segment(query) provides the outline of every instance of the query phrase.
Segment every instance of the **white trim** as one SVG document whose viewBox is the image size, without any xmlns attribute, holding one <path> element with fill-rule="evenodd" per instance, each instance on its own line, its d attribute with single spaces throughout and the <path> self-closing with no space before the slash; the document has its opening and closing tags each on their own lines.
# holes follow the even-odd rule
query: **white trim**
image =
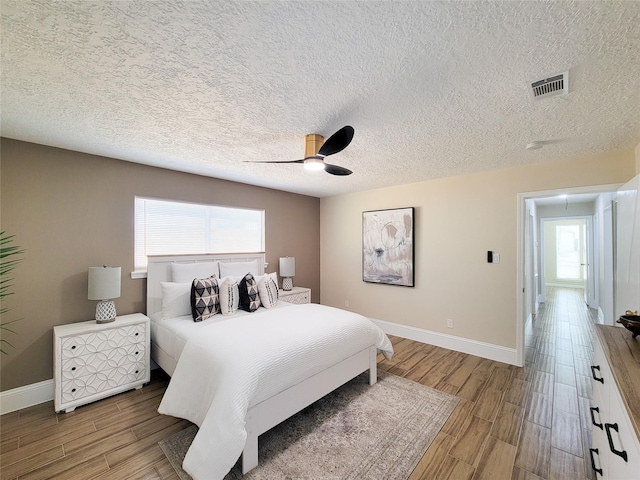
<svg viewBox="0 0 640 480">
<path fill-rule="evenodd" d="M 605 316 L 603 311 L 600 306 L 599 306 L 597 310 L 598 314 L 598 318 L 597 320 L 599 324 L 605 324 Z"/>
<path fill-rule="evenodd" d="M 131 272 L 130 277 L 131 275 L 131 279 L 142 279 L 147 278 L 147 272 L 146 270 L 144 271 L 135 271 Z"/>
<path fill-rule="evenodd" d="M 16 388 L 11 390 L 0 392 L 0 414 L 8 413 L 35 405 L 54 400 L 54 381 L 51 379 L 40 382 Z"/>
<path fill-rule="evenodd" d="M 445 348 L 452 350 L 474 355 L 508 364 L 517 365 L 517 354 L 516 349 L 482 342 L 431 331 L 415 327 L 403 325 L 391 322 L 371 318 L 369 319 L 379 326 L 385 333 Z"/>
</svg>

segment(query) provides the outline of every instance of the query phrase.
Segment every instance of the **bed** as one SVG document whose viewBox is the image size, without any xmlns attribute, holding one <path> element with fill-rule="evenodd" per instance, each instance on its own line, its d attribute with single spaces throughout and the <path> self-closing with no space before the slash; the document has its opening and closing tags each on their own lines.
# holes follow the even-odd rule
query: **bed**
<svg viewBox="0 0 640 480">
<path fill-rule="evenodd" d="M 247 255 L 211 255 L 150 257 L 147 276 L 147 314 L 151 319 L 152 359 L 172 377 L 159 408 L 160 413 L 187 419 L 199 426 L 199 430 L 183 462 L 183 468 L 194 478 L 223 478 L 242 454 L 242 472 L 246 473 L 258 464 L 258 436 L 363 372 L 369 371 L 369 382 L 372 386 L 377 380 L 376 356 L 381 350 L 389 359 L 393 352 L 391 342 L 381 330 L 366 318 L 351 312 L 316 304 L 294 305 L 279 301 L 271 308 L 225 316 L 218 314 L 202 322 L 195 322 L 188 316 L 167 317 L 163 304 L 163 293 L 166 301 L 168 285 L 181 283 L 172 281 L 172 270 L 177 264 L 217 262 L 224 265 L 254 263 L 258 278 L 265 273 L 264 253 Z"/>
</svg>

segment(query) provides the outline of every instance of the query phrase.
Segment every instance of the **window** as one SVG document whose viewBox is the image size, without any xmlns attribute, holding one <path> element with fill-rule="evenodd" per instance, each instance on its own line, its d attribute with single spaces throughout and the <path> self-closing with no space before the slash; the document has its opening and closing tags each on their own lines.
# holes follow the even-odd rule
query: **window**
<svg viewBox="0 0 640 480">
<path fill-rule="evenodd" d="M 139 197 L 135 197 L 135 271 L 146 271 L 148 255 L 170 255 L 187 254 L 264 252 L 264 210 L 244 209 Z"/>
</svg>

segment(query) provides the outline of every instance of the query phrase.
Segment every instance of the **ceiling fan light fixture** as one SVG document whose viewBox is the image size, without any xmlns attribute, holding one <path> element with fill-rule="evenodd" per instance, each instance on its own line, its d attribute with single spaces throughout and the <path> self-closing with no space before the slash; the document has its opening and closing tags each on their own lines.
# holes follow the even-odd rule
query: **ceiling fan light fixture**
<svg viewBox="0 0 640 480">
<path fill-rule="evenodd" d="M 309 157 L 304 160 L 304 169 L 311 171 L 320 171 L 325 169 L 325 164 L 322 157 L 316 156 L 312 156 L 314 157 Z"/>
</svg>

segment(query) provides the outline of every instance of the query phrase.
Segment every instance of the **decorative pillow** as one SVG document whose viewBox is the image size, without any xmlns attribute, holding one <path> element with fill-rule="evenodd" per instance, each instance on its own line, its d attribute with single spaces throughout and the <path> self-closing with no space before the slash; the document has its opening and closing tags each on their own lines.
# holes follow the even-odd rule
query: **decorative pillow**
<svg viewBox="0 0 640 480">
<path fill-rule="evenodd" d="M 192 283 L 190 301 L 192 315 L 195 322 L 199 322 L 207 319 L 220 311 L 219 294 L 218 283 L 215 275 L 205 279 L 194 279 Z"/>
<path fill-rule="evenodd" d="M 162 293 L 162 318 L 171 318 L 191 314 L 190 293 L 191 283 L 160 282 Z"/>
<path fill-rule="evenodd" d="M 274 281 L 271 275 L 264 275 L 258 283 L 258 288 L 260 301 L 262 305 L 266 308 L 272 308 L 277 304 L 278 300 L 278 287 L 276 281 Z"/>
<path fill-rule="evenodd" d="M 249 262 L 241 262 L 219 263 L 220 277 L 222 278 L 228 276 L 244 277 L 248 272 L 255 276 L 259 274 L 258 269 L 258 260 L 254 260 Z"/>
<path fill-rule="evenodd" d="M 231 277 L 222 278 L 219 288 L 219 296 L 221 311 L 222 315 L 230 315 L 237 312 L 239 305 L 239 290 L 238 283 Z"/>
<path fill-rule="evenodd" d="M 213 262 L 189 263 L 180 263 L 172 262 L 171 265 L 172 281 L 178 283 L 184 283 L 188 282 L 190 283 L 195 279 L 207 278 L 219 274 L 218 267 L 218 261 Z"/>
<path fill-rule="evenodd" d="M 239 288 L 240 308 L 246 311 L 251 312 L 256 311 L 261 304 L 257 283 L 251 273 L 247 273 L 240 282 L 238 286 Z"/>
</svg>

